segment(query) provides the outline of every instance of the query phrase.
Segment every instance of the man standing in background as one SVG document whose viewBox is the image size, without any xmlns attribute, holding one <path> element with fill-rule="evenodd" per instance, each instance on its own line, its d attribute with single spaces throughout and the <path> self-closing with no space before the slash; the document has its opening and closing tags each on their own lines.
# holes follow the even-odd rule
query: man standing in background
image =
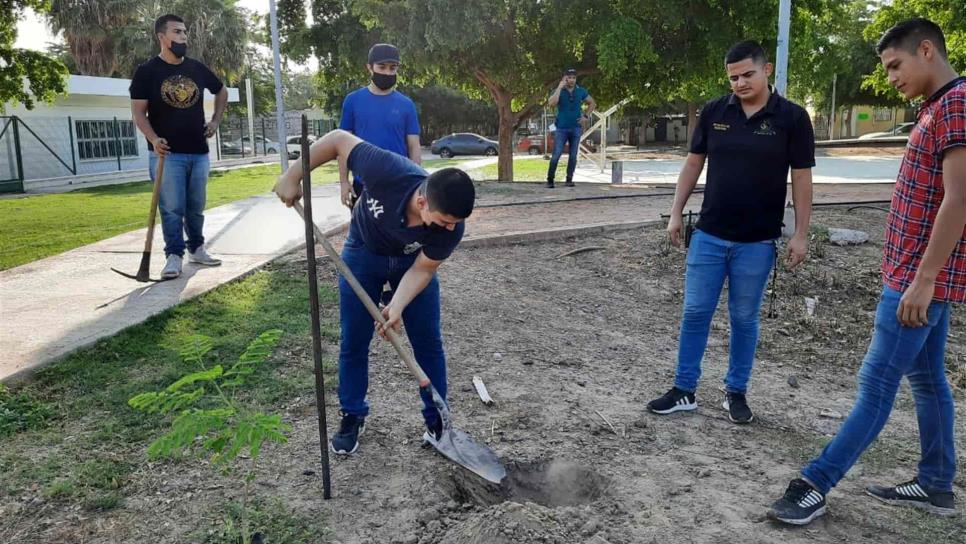
<svg viewBox="0 0 966 544">
<path fill-rule="evenodd" d="M 547 175 L 547 188 L 554 188 L 554 179 L 558 163 L 564 149 L 564 145 L 569 143 L 569 154 L 565 186 L 573 188 L 573 177 L 577 161 L 577 153 L 582 132 L 581 122 L 589 120 L 590 116 L 596 107 L 596 103 L 585 88 L 578 86 L 576 82 L 576 70 L 572 68 L 567 68 L 555 92 L 548 98 L 548 107 L 557 107 L 557 115 L 555 121 L 555 139 L 553 152 Z M 584 102 L 588 102 L 588 109 L 584 113 L 582 107 Z"/>
<path fill-rule="evenodd" d="M 160 156 L 167 157 L 160 190 L 159 203 L 165 247 L 166 263 L 162 271 L 162 278 L 171 279 L 181 275 L 184 252 L 187 248 L 190 262 L 206 266 L 218 266 L 222 263 L 205 251 L 203 231 L 206 190 L 209 173 L 209 149 L 207 139 L 214 135 L 227 105 L 228 93 L 222 82 L 202 63 L 186 56 L 188 35 L 183 18 L 169 14 L 158 17 L 153 30 L 160 46 L 160 54 L 139 66 L 129 88 L 134 122 L 147 139 L 150 154 L 149 169 L 153 181 Z M 210 122 L 204 123 L 203 89 L 215 94 L 215 110 Z"/>
<path fill-rule="evenodd" d="M 344 100 L 339 128 L 345 130 L 378 147 L 408 158 L 416 164 L 421 164 L 420 127 L 415 105 L 411 99 L 396 90 L 397 74 L 401 62 L 398 48 L 390 44 L 375 44 L 370 48 L 366 65 L 371 81 L 367 86 L 348 94 Z M 340 172 L 342 202 L 350 208 L 362 190 L 358 178 L 350 185 L 347 172 Z"/>
</svg>

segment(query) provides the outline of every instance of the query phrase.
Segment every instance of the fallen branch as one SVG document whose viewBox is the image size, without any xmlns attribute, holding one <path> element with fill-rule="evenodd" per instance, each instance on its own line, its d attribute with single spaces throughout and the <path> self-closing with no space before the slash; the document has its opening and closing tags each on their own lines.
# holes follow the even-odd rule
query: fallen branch
<svg viewBox="0 0 966 544">
<path fill-rule="evenodd" d="M 555 258 L 561 258 L 575 255 L 586 252 L 606 249 L 606 246 L 586 246 L 569 251 L 559 255 Z"/>
<path fill-rule="evenodd" d="M 613 425 L 603 414 L 596 410 L 593 411 L 610 427 L 610 428 L 615 435 L 620 436 L 620 434 L 618 433 Z"/>
</svg>

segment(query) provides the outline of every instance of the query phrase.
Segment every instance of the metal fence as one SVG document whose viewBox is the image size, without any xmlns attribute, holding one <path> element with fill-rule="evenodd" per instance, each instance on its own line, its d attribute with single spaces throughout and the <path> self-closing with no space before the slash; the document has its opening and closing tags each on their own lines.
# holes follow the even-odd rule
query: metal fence
<svg viewBox="0 0 966 544">
<path fill-rule="evenodd" d="M 298 156 L 300 127 L 297 119 L 290 115 L 285 118 L 286 125 L 287 143 L 278 143 L 277 122 L 275 117 L 262 116 L 253 119 L 253 127 L 249 126 L 248 117 L 225 117 L 220 125 L 213 151 L 216 159 L 244 158 L 271 155 L 277 155 L 284 150 L 294 159 Z M 309 131 L 312 136 L 321 136 L 335 128 L 335 121 L 328 119 L 309 120 Z M 251 133 L 254 127 L 254 138 Z"/>
</svg>

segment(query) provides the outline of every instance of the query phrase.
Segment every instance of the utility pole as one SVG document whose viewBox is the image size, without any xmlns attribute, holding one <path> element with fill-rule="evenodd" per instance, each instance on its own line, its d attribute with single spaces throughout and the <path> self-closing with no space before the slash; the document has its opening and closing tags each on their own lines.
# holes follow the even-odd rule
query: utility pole
<svg viewBox="0 0 966 544">
<path fill-rule="evenodd" d="M 780 0 L 779 9 L 779 18 L 777 48 L 776 59 L 776 67 L 775 86 L 778 93 L 785 96 L 787 87 L 790 24 L 791 8 L 791 0 Z"/>
<path fill-rule="evenodd" d="M 281 75 L 281 66 L 278 25 L 275 0 L 269 0 L 270 8 L 270 16 L 271 36 L 274 65 L 276 111 L 279 151 L 281 167 L 283 172 L 288 169 L 288 160 L 287 143 Z M 252 140 L 254 146 L 254 137 Z"/>
</svg>

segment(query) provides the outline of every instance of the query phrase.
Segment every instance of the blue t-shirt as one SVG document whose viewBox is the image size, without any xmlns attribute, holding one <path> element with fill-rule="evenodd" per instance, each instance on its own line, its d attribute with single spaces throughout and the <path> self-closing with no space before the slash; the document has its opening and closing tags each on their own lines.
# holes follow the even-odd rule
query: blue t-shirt
<svg viewBox="0 0 966 544">
<path fill-rule="evenodd" d="M 559 100 L 557 104 L 557 114 L 555 124 L 556 128 L 568 129 L 577 127 L 582 111 L 582 104 L 589 95 L 587 90 L 577 85 L 572 92 L 563 87 L 559 94 Z"/>
<path fill-rule="evenodd" d="M 339 128 L 351 132 L 363 140 L 386 150 L 408 157 L 407 135 L 419 135 L 420 129 L 417 112 L 413 101 L 398 91 L 394 91 L 387 95 L 375 95 L 365 87 L 348 94 L 344 100 Z"/>
<path fill-rule="evenodd" d="M 428 173 L 418 165 L 406 158 L 363 141 L 354 147 L 348 158 L 348 166 L 360 179 L 363 189 L 358 202 L 353 208 L 349 238 L 362 241 L 367 249 L 379 255 L 394 257 L 412 255 L 420 250 L 430 259 L 440 261 L 450 256 L 463 237 L 465 223 L 461 222 L 451 231 L 436 225 L 427 226 L 422 224 L 412 227 L 407 226 L 406 207 L 413 194 L 428 177 Z"/>
</svg>

